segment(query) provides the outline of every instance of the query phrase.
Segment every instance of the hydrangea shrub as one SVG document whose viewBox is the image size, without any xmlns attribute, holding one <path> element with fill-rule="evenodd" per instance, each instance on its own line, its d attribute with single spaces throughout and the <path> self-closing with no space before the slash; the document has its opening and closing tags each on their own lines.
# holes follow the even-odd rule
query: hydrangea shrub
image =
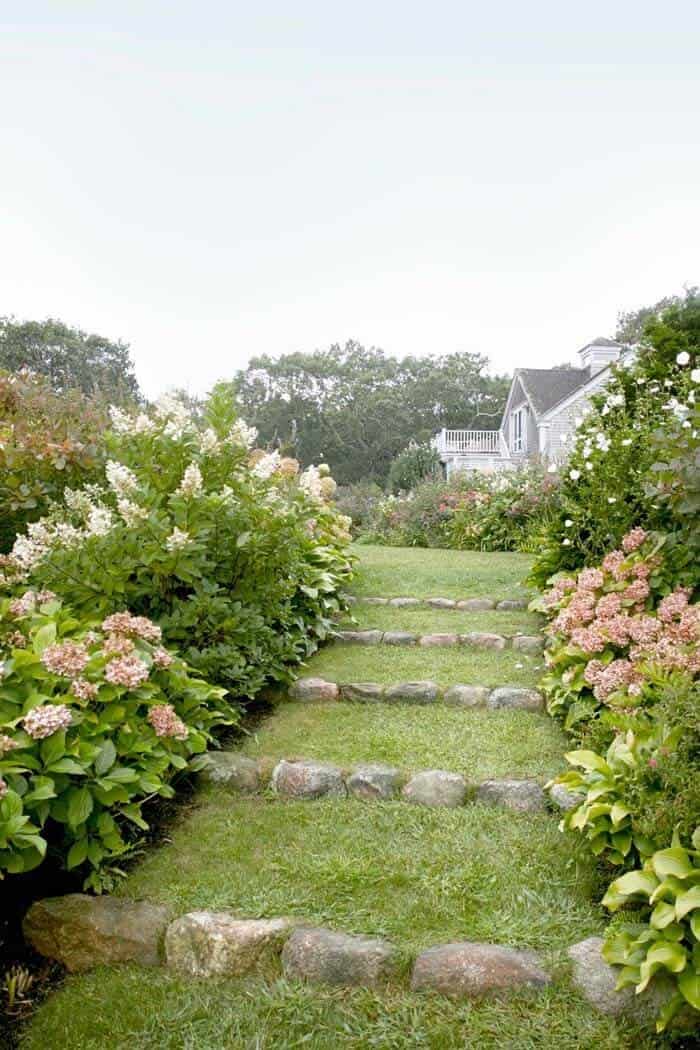
<svg viewBox="0 0 700 1050">
<path fill-rule="evenodd" d="M 148 618 L 122 611 L 108 616 L 90 628 L 50 592 L 27 591 L 16 599 L 0 601 L 0 876 L 35 869 L 50 852 L 69 869 L 82 869 L 85 886 L 98 891 L 112 886 L 119 859 L 130 850 L 138 830 L 147 828 L 141 809 L 146 800 L 173 795 L 172 780 L 180 772 L 196 765 L 197 756 L 206 750 L 216 726 L 233 724 L 239 716 L 224 700 L 224 691 L 193 676 L 185 662 L 161 644 L 161 629 Z"/>
</svg>

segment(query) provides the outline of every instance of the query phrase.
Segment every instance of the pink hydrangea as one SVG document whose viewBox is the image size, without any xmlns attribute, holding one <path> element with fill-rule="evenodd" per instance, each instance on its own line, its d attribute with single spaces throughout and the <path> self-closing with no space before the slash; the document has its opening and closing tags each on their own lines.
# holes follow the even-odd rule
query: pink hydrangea
<svg viewBox="0 0 700 1050">
<path fill-rule="evenodd" d="M 94 699 L 98 693 L 98 686 L 83 678 L 76 678 L 71 684 L 71 691 L 73 695 L 79 699 L 86 700 Z"/>
<path fill-rule="evenodd" d="M 109 615 L 102 623 L 102 629 L 109 634 L 119 634 L 136 636 L 150 642 L 158 642 L 161 638 L 161 628 L 146 617 L 133 615 L 127 611 Z"/>
<path fill-rule="evenodd" d="M 607 554 L 602 561 L 602 566 L 603 570 L 613 576 L 614 579 L 619 581 L 629 574 L 630 568 L 626 564 L 623 552 L 616 550 Z"/>
<path fill-rule="evenodd" d="M 113 633 L 107 636 L 103 645 L 103 651 L 106 656 L 110 657 L 127 655 L 133 651 L 135 647 L 133 640 L 126 635 Z"/>
<path fill-rule="evenodd" d="M 580 648 L 585 654 L 601 652 L 606 648 L 607 642 L 605 634 L 598 628 L 594 626 L 575 629 L 570 636 L 573 644 Z"/>
<path fill-rule="evenodd" d="M 605 634 L 612 644 L 620 648 L 628 645 L 630 634 L 630 617 L 625 614 L 619 614 L 603 622 L 602 627 Z"/>
<path fill-rule="evenodd" d="M 638 577 L 627 586 L 622 595 L 623 599 L 637 603 L 642 602 L 649 596 L 650 588 L 647 580 Z"/>
<path fill-rule="evenodd" d="M 157 647 L 153 652 L 153 662 L 158 668 L 165 669 L 171 666 L 174 658 L 167 650 L 161 647 Z"/>
<path fill-rule="evenodd" d="M 682 614 L 688 605 L 690 593 L 690 590 L 685 588 L 677 588 L 675 591 L 665 597 L 660 603 L 657 612 L 658 618 L 667 623 L 668 623 Z"/>
<path fill-rule="evenodd" d="M 8 786 L 5 780 L 0 776 L 0 800 L 7 794 L 8 790 Z"/>
<path fill-rule="evenodd" d="M 600 619 L 609 619 L 617 615 L 621 609 L 621 599 L 618 593 L 613 592 L 604 595 L 599 599 L 596 608 L 596 616 Z"/>
<path fill-rule="evenodd" d="M 580 572 L 578 578 L 578 586 L 580 590 L 589 591 L 594 591 L 602 588 L 604 581 L 604 574 L 600 569 L 594 568 L 587 568 Z"/>
<path fill-rule="evenodd" d="M 108 664 L 105 670 L 105 679 L 112 684 L 123 686 L 130 689 L 138 688 L 149 677 L 149 670 L 144 661 L 134 654 L 130 654 L 113 660 Z"/>
<path fill-rule="evenodd" d="M 8 642 L 11 647 L 18 649 L 24 649 L 27 645 L 27 640 L 21 631 L 12 631 L 8 637 Z"/>
<path fill-rule="evenodd" d="M 621 544 L 624 552 L 630 553 L 638 549 L 643 544 L 647 537 L 648 533 L 640 527 L 635 527 L 623 537 Z"/>
<path fill-rule="evenodd" d="M 654 616 L 648 615 L 629 617 L 628 628 L 629 636 L 632 641 L 639 644 L 648 644 L 656 640 L 661 632 L 663 626 Z"/>
<path fill-rule="evenodd" d="M 615 659 L 600 672 L 593 692 L 597 700 L 604 701 L 615 692 L 623 690 L 631 684 L 643 682 L 642 676 L 627 659 Z"/>
<path fill-rule="evenodd" d="M 33 739 L 38 740 L 46 738 L 58 730 L 67 729 L 71 724 L 72 719 L 70 710 L 66 705 L 58 704 L 56 705 L 45 705 L 36 707 L 29 711 L 22 721 L 25 730 Z"/>
<path fill-rule="evenodd" d="M 17 741 L 5 734 L 0 734 L 0 757 L 19 746 Z"/>
<path fill-rule="evenodd" d="M 149 722 L 153 727 L 158 737 L 171 737 L 180 740 L 187 739 L 188 730 L 185 724 L 176 714 L 172 704 L 159 704 L 151 707 L 147 717 Z"/>
<path fill-rule="evenodd" d="M 605 669 L 606 665 L 601 660 L 590 660 L 586 665 L 583 675 L 585 681 L 592 686 L 598 684 Z"/>
<path fill-rule="evenodd" d="M 89 660 L 89 653 L 83 644 L 70 641 L 48 645 L 41 655 L 41 660 L 45 667 L 53 674 L 69 677 L 75 677 L 81 674 Z"/>
</svg>

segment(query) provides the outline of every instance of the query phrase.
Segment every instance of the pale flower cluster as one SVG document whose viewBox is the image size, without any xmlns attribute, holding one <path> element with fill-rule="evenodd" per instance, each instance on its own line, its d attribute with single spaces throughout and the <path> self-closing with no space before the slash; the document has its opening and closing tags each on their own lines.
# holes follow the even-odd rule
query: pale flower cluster
<svg viewBox="0 0 700 1050">
<path fill-rule="evenodd" d="M 41 661 L 48 671 L 56 675 L 74 678 L 82 673 L 89 660 L 89 653 L 84 645 L 70 640 L 50 645 L 45 648 L 41 655 Z"/>
<path fill-rule="evenodd" d="M 184 741 L 188 735 L 188 730 L 185 724 L 177 715 L 172 705 L 167 703 L 154 705 L 149 710 L 147 719 L 154 729 L 157 737 L 169 737 Z"/>
<path fill-rule="evenodd" d="M 105 679 L 111 684 L 123 686 L 129 689 L 137 689 L 149 676 L 149 669 L 145 662 L 133 653 L 122 657 L 118 657 L 110 661 L 105 670 Z"/>
<path fill-rule="evenodd" d="M 188 498 L 201 494 L 203 487 L 203 478 L 199 466 L 195 463 L 191 463 L 186 468 L 182 479 L 176 491 L 179 494 Z"/>
<path fill-rule="evenodd" d="M 299 482 L 299 487 L 310 497 L 319 501 L 323 500 L 322 478 L 319 469 L 314 466 L 310 466 L 300 475 Z"/>
<path fill-rule="evenodd" d="M 43 739 L 60 730 L 66 729 L 71 725 L 72 717 L 68 706 L 61 704 L 39 706 L 34 708 L 25 715 L 22 721 L 25 731 L 35 740 Z"/>
<path fill-rule="evenodd" d="M 125 465 L 110 459 L 105 466 L 105 473 L 108 484 L 117 497 L 127 497 L 138 489 L 138 480 L 135 474 Z"/>
<path fill-rule="evenodd" d="M 243 420 L 239 419 L 234 423 L 229 432 L 227 440 L 232 444 L 241 446 L 246 449 L 252 448 L 255 442 L 258 433 L 257 428 L 249 426 Z"/>
<path fill-rule="evenodd" d="M 268 479 L 276 472 L 280 464 L 280 453 L 275 449 L 273 452 L 265 454 L 256 461 L 252 468 L 252 474 L 257 477 L 263 479 Z"/>
<path fill-rule="evenodd" d="M 165 544 L 168 551 L 175 552 L 183 549 L 188 546 L 191 541 L 191 537 L 188 532 L 177 527 L 174 527 L 171 533 L 166 537 Z"/>
<path fill-rule="evenodd" d="M 101 625 L 104 632 L 108 634 L 119 634 L 138 637 L 151 643 L 160 642 L 162 634 L 161 628 L 146 617 L 133 615 L 127 611 L 114 613 L 105 618 Z"/>
</svg>

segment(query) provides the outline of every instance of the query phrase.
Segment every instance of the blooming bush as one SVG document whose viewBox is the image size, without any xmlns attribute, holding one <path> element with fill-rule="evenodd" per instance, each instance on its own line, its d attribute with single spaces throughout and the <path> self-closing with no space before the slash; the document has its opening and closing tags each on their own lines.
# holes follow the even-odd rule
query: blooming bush
<svg viewBox="0 0 700 1050">
<path fill-rule="evenodd" d="M 378 504 L 365 534 L 367 540 L 386 544 L 481 550 L 529 550 L 537 545 L 537 536 L 551 515 L 557 499 L 557 480 L 537 466 L 516 471 L 488 474 L 477 472 L 458 473 L 446 481 L 424 481 L 403 497 L 390 496 Z"/>
<path fill-rule="evenodd" d="M 206 750 L 214 726 L 236 722 L 237 714 L 223 699 L 223 691 L 193 676 L 185 663 L 161 644 L 161 629 L 149 619 L 123 611 L 110 615 L 91 629 L 49 592 L 27 591 L 17 599 L 0 601 L 0 873 L 22 873 L 38 866 L 50 851 L 69 869 L 84 869 L 86 887 L 98 890 L 110 887 L 119 870 L 116 863 L 132 846 L 137 829 L 147 829 L 141 808 L 148 799 L 172 796 L 174 775 L 196 764 L 196 756 Z"/>
<path fill-rule="evenodd" d="M 206 408 L 202 420 L 195 420 L 182 402 L 165 397 L 151 414 L 112 410 L 112 433 L 106 436 L 108 459 L 100 484 L 66 492 L 62 504 L 19 536 L 2 570 L 7 587 L 15 588 L 23 581 L 58 592 L 80 615 L 108 614 L 124 607 L 157 621 L 168 644 L 177 646 L 190 665 L 237 696 L 254 696 L 266 682 L 289 680 L 291 666 L 304 659 L 329 632 L 333 615 L 342 607 L 337 593 L 350 574 L 348 522 L 329 503 L 336 485 L 325 469 L 311 467 L 301 474 L 295 460 L 252 448 L 256 433 L 242 421 L 231 422 L 232 410 L 219 391 Z"/>
<path fill-rule="evenodd" d="M 108 419 L 105 406 L 77 391 L 61 394 L 55 393 L 47 379 L 25 370 L 14 373 L 0 372 L 0 551 L 7 551 L 11 546 L 16 533 L 47 511 L 50 501 L 60 497 L 65 486 L 80 485 L 96 478 L 103 458 L 100 439 Z"/>
<path fill-rule="evenodd" d="M 551 589 L 532 603 L 532 607 L 552 617 L 545 630 L 551 641 L 545 657 L 548 669 L 543 681 L 550 713 L 565 715 L 565 727 L 571 729 L 577 722 L 597 716 L 601 708 L 633 709 L 653 700 L 659 683 L 674 674 L 693 678 L 700 669 L 700 605 L 689 605 L 690 588 L 677 586 L 671 592 L 663 556 L 664 538 L 636 527 L 623 538 L 621 548 L 605 555 L 600 568 L 583 569 L 576 577 L 564 575 L 555 576 Z"/>
<path fill-rule="evenodd" d="M 665 447 L 666 463 L 677 478 L 673 491 L 678 497 L 682 490 L 681 473 L 676 473 L 674 440 L 680 433 L 684 445 L 688 443 L 685 471 L 695 476 L 695 502 L 697 498 L 697 428 L 694 424 L 700 369 L 696 367 L 700 345 L 700 295 L 694 290 L 681 306 L 676 305 L 647 325 L 646 344 L 638 349 L 635 359 L 612 368 L 610 380 L 603 391 L 591 399 L 590 410 L 579 418 L 572 450 L 561 477 L 560 500 L 550 520 L 530 580 L 541 588 L 553 574 L 597 563 L 634 524 L 670 534 L 693 527 L 692 499 L 650 498 L 650 487 Z M 661 467 L 660 485 L 669 485 L 669 474 L 664 482 Z"/>
</svg>

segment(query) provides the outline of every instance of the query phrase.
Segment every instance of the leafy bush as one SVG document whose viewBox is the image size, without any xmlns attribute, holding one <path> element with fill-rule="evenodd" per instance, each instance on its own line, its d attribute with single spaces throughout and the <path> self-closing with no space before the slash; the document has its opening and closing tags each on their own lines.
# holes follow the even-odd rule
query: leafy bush
<svg viewBox="0 0 700 1050">
<path fill-rule="evenodd" d="M 580 422 L 569 461 L 563 471 L 560 502 L 543 539 L 543 547 L 532 572 L 531 581 L 541 588 L 555 572 L 568 571 L 598 562 L 635 525 L 669 533 L 692 526 L 692 501 L 649 499 L 649 488 L 655 463 L 659 457 L 659 430 L 667 432 L 662 444 L 672 453 L 671 436 L 679 430 L 692 434 L 693 426 L 688 416 L 694 409 L 700 372 L 695 366 L 700 348 L 700 294 L 693 289 L 681 304 L 675 304 L 646 326 L 646 345 L 640 348 L 635 361 L 627 367 L 613 367 L 611 379 L 602 393 L 591 399 L 591 409 Z M 697 443 L 694 452 L 689 446 L 686 461 L 689 474 L 697 470 Z"/>
<path fill-rule="evenodd" d="M 51 501 L 60 498 L 66 486 L 80 486 L 96 478 L 104 460 L 101 439 L 108 420 L 106 407 L 76 390 L 61 394 L 56 393 L 45 378 L 24 370 L 16 373 L 0 372 L 0 552 L 9 550 L 16 534 L 30 522 L 45 514 Z"/>
<path fill-rule="evenodd" d="M 616 925 L 608 931 L 602 955 L 608 962 L 622 967 L 618 981 L 618 989 L 634 984 L 637 994 L 643 993 L 655 975 L 662 974 L 671 979 L 675 990 L 668 998 L 657 1022 L 657 1030 L 662 1031 L 685 1004 L 700 1012 L 700 826 L 692 835 L 692 846 L 684 847 L 676 835 L 670 848 L 659 850 L 646 860 L 641 869 L 626 873 L 612 883 L 602 902 L 612 912 L 631 904 L 639 907 L 641 921 Z"/>
<path fill-rule="evenodd" d="M 148 828 L 141 813 L 144 802 L 156 796 L 168 798 L 174 793 L 170 781 L 208 747 L 214 726 L 233 723 L 238 716 L 223 700 L 223 691 L 192 676 L 185 663 L 160 645 L 161 630 L 148 619 L 120 611 L 92 628 L 48 592 L 28 591 L 18 599 L 0 601 L 0 873 L 19 873 L 38 867 L 50 849 L 69 869 L 84 868 L 85 886 L 99 891 L 110 887 L 119 870 L 114 863 L 130 849 L 135 830 Z"/>
<path fill-rule="evenodd" d="M 125 606 L 160 623 L 166 643 L 177 646 L 196 671 L 238 696 L 254 696 L 266 682 L 290 680 L 291 666 L 303 660 L 329 632 L 332 617 L 342 606 L 337 592 L 350 573 L 347 522 L 329 503 L 336 483 L 313 466 L 299 477 L 296 461 L 249 448 L 256 436 L 241 420 L 231 425 L 231 406 L 219 390 L 198 424 L 181 402 L 165 398 L 152 414 L 129 415 L 115 408 L 106 442 L 109 455 L 101 485 L 66 493 L 63 503 L 16 540 L 5 574 L 11 583 L 19 577 L 60 594 L 80 615 L 107 614 Z"/>
<path fill-rule="evenodd" d="M 478 472 L 461 472 L 444 481 L 425 480 L 404 497 L 389 496 L 377 505 L 365 535 L 374 542 L 396 545 L 482 550 L 530 550 L 537 544 L 537 537 L 553 511 L 557 498 L 557 480 L 537 466 L 516 471 L 489 474 Z"/>
<path fill-rule="evenodd" d="M 351 530 L 353 535 L 357 535 L 370 528 L 377 507 L 384 497 L 384 493 L 379 485 L 371 481 L 361 481 L 354 484 L 338 487 L 335 496 L 335 503 L 337 510 L 351 520 Z"/>
<path fill-rule="evenodd" d="M 441 471 L 439 456 L 437 450 L 428 443 L 419 444 L 413 442 L 392 461 L 389 471 L 387 485 L 390 492 L 394 494 L 411 491 L 423 480 L 438 477 Z"/>
</svg>

